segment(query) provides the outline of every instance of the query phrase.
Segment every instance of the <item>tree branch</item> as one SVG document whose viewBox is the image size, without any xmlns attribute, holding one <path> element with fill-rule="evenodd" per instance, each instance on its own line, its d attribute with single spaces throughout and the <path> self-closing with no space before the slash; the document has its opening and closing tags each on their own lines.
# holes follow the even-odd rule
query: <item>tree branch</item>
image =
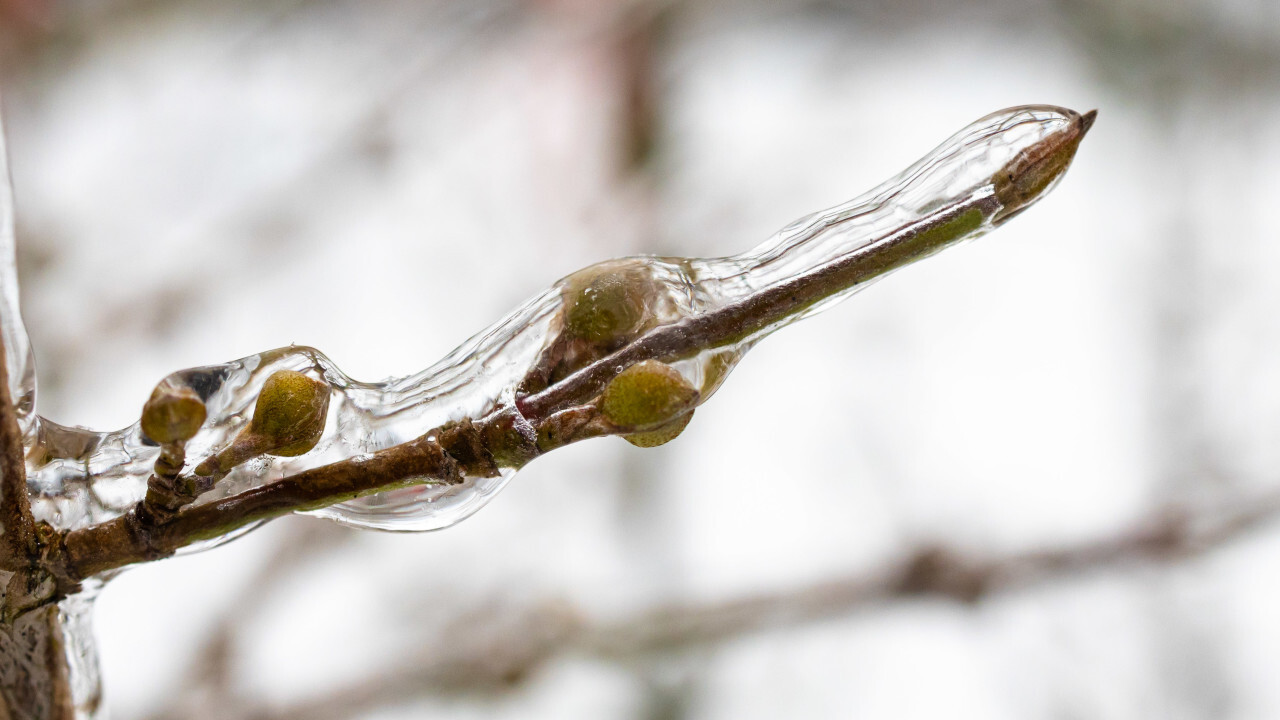
<svg viewBox="0 0 1280 720">
<path fill-rule="evenodd" d="M 168 523 L 149 528 L 140 523 L 136 511 L 131 511 L 112 521 L 69 533 L 66 539 L 69 569 L 74 576 L 83 578 L 107 570 L 138 562 L 166 557 L 187 544 L 216 537 L 253 522 L 301 510 L 312 509 L 345 499 L 352 499 L 409 478 L 433 478 L 450 483 L 461 482 L 459 466 L 444 450 L 441 444 L 424 437 L 380 452 L 367 459 L 344 461 L 314 469 L 216 502 L 184 508 Z"/>
<path fill-rule="evenodd" d="M 374 453 L 307 470 L 229 498 L 200 505 L 146 503 L 114 520 L 66 534 L 64 567 L 54 569 L 58 577 L 82 578 L 133 563 L 166 557 L 183 545 L 220 536 L 246 525 L 296 511 L 313 510 L 410 483 L 462 484 L 468 478 L 496 477 L 501 468 L 517 469 L 546 451 L 589 437 L 620 433 L 640 445 L 660 444 L 680 433 L 694 407 L 706 394 L 665 362 L 744 349 L 769 332 L 871 280 L 1004 222 L 1040 198 L 1066 170 L 1095 115 L 1054 108 L 1032 107 L 1007 110 L 979 121 L 866 201 L 857 200 L 801 222 L 757 254 L 718 261 L 633 259 L 597 265 L 561 283 L 559 303 L 542 306 L 539 312 L 556 312 L 547 337 L 537 339 L 544 351 L 507 399 L 495 400 L 487 414 L 432 429 L 414 440 Z M 937 178 L 964 170 L 964 188 L 936 189 Z M 987 143 L 1010 132 L 1008 155 L 991 156 Z M 210 486 L 196 478 L 176 478 L 175 487 L 193 486 L 192 500 Z M 606 389 L 624 385 L 632 400 L 609 404 Z M 789 252 L 792 258 L 773 275 L 769 265 Z M 992 164 L 974 173 L 971 161 L 975 155 Z M 695 292 L 707 296 L 693 305 L 681 297 Z M 651 412 L 637 414 L 625 411 L 630 402 Z M 689 269 L 708 269 L 707 279 Z"/>
<path fill-rule="evenodd" d="M 955 219 L 976 211 L 988 218 L 1002 207 L 990 194 L 974 202 L 958 204 L 898 230 L 848 258 L 738 302 L 659 327 L 620 350 L 593 363 L 542 392 L 517 402 L 520 411 L 502 410 L 482 419 L 463 422 L 473 442 L 451 441 L 449 433 L 463 432 L 457 428 L 436 428 L 414 440 L 373 454 L 370 458 L 332 463 L 216 502 L 185 508 L 162 524 L 140 521 L 136 510 L 100 525 L 69 533 L 66 539 L 70 575 L 81 578 L 128 564 L 161 558 L 192 542 L 216 537 L 248 524 L 296 511 L 314 509 L 379 491 L 411 478 L 461 483 L 465 476 L 491 477 L 499 471 L 492 454 L 494 445 L 525 445 L 529 438 L 513 424 L 531 425 L 539 443 L 520 452 L 517 467 L 548 450 L 611 430 L 594 423 L 598 414 L 589 412 L 578 419 L 564 406 L 596 394 L 623 369 L 651 359 L 670 361 L 703 350 L 739 341 L 857 283 L 864 282 L 963 237 L 983 221 L 956 230 Z M 488 457 L 478 458 L 472 446 Z"/>
</svg>

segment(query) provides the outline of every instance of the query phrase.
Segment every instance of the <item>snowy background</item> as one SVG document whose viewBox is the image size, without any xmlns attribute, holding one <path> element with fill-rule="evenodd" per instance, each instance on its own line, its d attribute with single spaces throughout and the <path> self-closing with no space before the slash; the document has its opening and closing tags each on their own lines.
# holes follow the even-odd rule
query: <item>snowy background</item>
<svg viewBox="0 0 1280 720">
<path fill-rule="evenodd" d="M 991 236 L 918 265 L 756 347 L 676 443 L 645 452 L 614 438 L 580 444 L 539 459 L 482 513 L 445 532 L 413 536 L 354 531 L 306 518 L 284 519 L 214 552 L 155 563 L 120 576 L 99 599 L 97 622 L 111 715 L 120 718 L 921 718 L 1268 718 L 1280 716 L 1280 521 L 1198 553 L 1085 566 L 1034 582 L 983 589 L 972 603 L 938 595 L 833 604 L 804 622 L 788 613 L 788 597 L 902 564 L 925 547 L 979 560 L 1074 547 L 1122 534 L 1168 507 L 1240 498 L 1280 484 L 1280 220 L 1280 6 L 1264 0 L 872 0 L 629 0 L 102 1 L 0 0 L 0 82 L 16 192 L 23 312 L 37 352 L 42 415 L 103 430 L 132 423 L 155 382 L 169 372 L 298 342 L 319 347 L 355 378 L 371 380 L 418 371 L 561 275 L 607 257 L 644 252 L 705 256 L 744 251 L 796 217 L 838 203 L 889 177 L 975 118 L 1012 104 L 1051 103 L 1100 114 L 1065 182 L 1043 203 Z M 765 596 L 778 606 L 771 626 L 621 655 L 559 645 L 512 671 L 501 666 L 559 623 L 622 624 L 655 608 L 714 607 Z M 482 659 L 448 687 L 415 681 L 413 673 L 475 644 Z"/>
</svg>

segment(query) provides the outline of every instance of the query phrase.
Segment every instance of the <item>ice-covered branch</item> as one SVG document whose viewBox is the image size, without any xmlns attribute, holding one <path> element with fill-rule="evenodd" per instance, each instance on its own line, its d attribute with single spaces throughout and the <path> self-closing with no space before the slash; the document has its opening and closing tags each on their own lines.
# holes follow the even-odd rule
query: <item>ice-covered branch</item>
<svg viewBox="0 0 1280 720">
<path fill-rule="evenodd" d="M 3 525 L 3 537 L 0 541 L 0 701 L 0 717 L 18 720 L 72 720 L 80 708 L 87 707 L 85 688 L 96 684 L 96 672 L 85 671 L 79 683 L 75 682 L 67 648 L 81 649 L 76 639 L 86 602 L 73 597 L 55 605 L 51 602 L 75 588 L 77 582 L 68 577 L 59 533 L 49 523 L 37 523 L 33 514 L 26 460 L 27 446 L 35 442 L 31 433 L 40 420 L 34 415 L 35 375 L 30 344 L 19 311 L 15 248 L 13 202 L 3 133 L 0 129 L 0 521 Z"/>
<path fill-rule="evenodd" d="M 8 345 L 0 332 L 0 515 L 4 528 L 4 566 L 10 569 L 19 569 L 30 563 L 28 559 L 36 556 L 35 524 L 28 495 L 23 443 L 16 410 L 9 387 L 7 365 L 4 348 Z"/>
<path fill-rule="evenodd" d="M 203 543 L 222 541 L 255 524 L 288 512 L 309 511 L 355 526 L 428 531 L 454 524 L 477 510 L 524 465 L 549 450 L 590 437 L 617 434 L 640 446 L 658 445 L 675 437 L 748 349 L 767 334 L 847 296 L 889 272 L 999 225 L 1040 198 L 1063 175 L 1094 116 L 1046 106 L 1028 106 L 995 113 L 969 126 L 900 175 L 855 200 L 797 221 L 748 254 L 714 259 L 635 257 L 601 263 L 571 275 L 420 374 L 376 384 L 353 381 L 314 348 L 284 348 L 223 365 L 186 370 L 166 378 L 144 411 L 142 423 L 115 433 L 88 433 L 37 421 L 28 456 L 31 481 L 43 490 L 36 515 L 65 530 L 66 571 L 82 578 Z M 194 468 L 174 470 L 189 457 Z"/>
</svg>

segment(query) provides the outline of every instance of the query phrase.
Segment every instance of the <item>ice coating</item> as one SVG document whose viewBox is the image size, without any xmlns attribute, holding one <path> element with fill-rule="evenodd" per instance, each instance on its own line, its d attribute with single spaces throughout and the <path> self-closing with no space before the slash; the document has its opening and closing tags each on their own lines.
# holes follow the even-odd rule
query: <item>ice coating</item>
<svg viewBox="0 0 1280 720">
<path fill-rule="evenodd" d="M 19 310 L 19 290 L 16 267 L 13 197 L 3 130 L 0 127 L 0 331 L 3 335 L 9 380 L 9 389 L 15 405 L 21 429 L 25 432 L 30 430 L 34 420 L 36 381 L 33 352 Z"/>
<path fill-rule="evenodd" d="M 93 720 L 106 717 L 107 713 L 102 700 L 102 684 L 101 671 L 93 633 L 93 609 L 97 594 L 101 588 L 101 583 L 90 583 L 81 593 L 64 599 L 57 604 L 62 633 L 63 650 L 68 662 L 71 696 L 78 720 Z"/>
<path fill-rule="evenodd" d="M 1028 147 L 1066 129 L 1078 114 L 1061 108 L 1045 106 L 1026 106 L 997 112 L 976 121 L 898 175 L 843 204 L 799 218 L 750 251 L 734 257 L 702 261 L 703 272 L 720 285 L 715 292 L 723 297 L 743 296 L 800 277 L 852 255 L 883 238 L 946 207 L 966 202 L 975 203 L 992 190 L 992 177 Z M 994 216 L 984 216 L 982 229 L 965 237 L 976 237 L 994 226 Z M 861 282 L 830 298 L 834 302 L 866 286 Z"/>
<path fill-rule="evenodd" d="M 352 380 L 316 349 L 290 346 L 223 364 L 181 371 L 174 375 L 204 398 L 209 418 L 186 446 L 188 468 L 225 447 L 248 422 L 263 382 L 275 371 L 294 370 L 324 381 L 332 388 L 325 432 L 315 449 L 298 457 L 262 457 L 235 468 L 196 504 L 232 496 L 305 470 L 371 454 L 432 433 L 448 423 L 508 412 L 532 423 L 591 400 L 618 371 L 643 358 L 672 363 L 700 392 L 699 403 L 712 395 L 744 351 L 772 331 L 848 295 L 894 269 L 960 241 L 984 233 L 1036 198 L 1019 198 L 1017 208 L 1005 206 L 1011 192 L 997 180 L 1016 159 L 1038 168 L 1030 153 L 1081 123 L 1081 116 L 1063 109 L 1035 105 L 992 114 L 970 125 L 901 174 L 856 199 L 796 221 L 753 250 L 737 256 L 709 259 L 639 257 L 608 261 L 562 280 L 430 367 L 408 377 L 373 384 Z M 143 497 L 159 448 L 143 436 L 137 424 L 110 434 L 65 428 L 33 415 L 28 424 L 28 468 L 35 515 L 62 529 L 78 529 L 119 517 Z M 514 464 L 489 477 L 467 477 L 457 485 L 428 478 L 316 510 L 314 514 L 355 526 L 408 531 L 433 530 L 455 524 L 483 506 L 517 472 Z M 623 278 L 645 309 L 623 335 L 595 337 L 591 320 L 573 319 L 576 298 L 610 292 L 598 279 Z M 4 247 L 6 317 L 17 318 L 11 232 Z M 25 351 L 27 337 L 19 324 L 5 325 L 6 341 Z M 1055 182 L 1063 164 L 1036 186 L 1036 197 Z M 34 386 L 20 385 L 23 396 L 34 398 Z"/>
</svg>

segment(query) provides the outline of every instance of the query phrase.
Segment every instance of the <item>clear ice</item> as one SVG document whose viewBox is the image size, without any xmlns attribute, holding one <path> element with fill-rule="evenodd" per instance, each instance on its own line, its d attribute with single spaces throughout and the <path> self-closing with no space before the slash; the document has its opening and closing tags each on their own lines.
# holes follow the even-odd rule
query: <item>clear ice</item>
<svg viewBox="0 0 1280 720">
<path fill-rule="evenodd" d="M 263 457 L 236 468 L 197 503 L 229 496 L 297 472 L 384 449 L 415 438 L 450 421 L 484 416 L 498 409 L 516 407 L 517 391 L 564 325 L 566 280 L 561 280 L 423 372 L 374 384 L 352 380 L 316 349 L 295 346 L 269 351 L 226 363 L 180 371 L 186 383 L 204 395 L 209 419 L 187 446 L 188 469 L 226 445 L 248 421 L 264 379 L 277 370 L 292 369 L 323 379 L 332 389 L 325 434 L 314 450 L 297 457 Z M 663 324 L 747 300 L 787 283 L 802 282 L 871 247 L 904 226 L 956 208 L 979 208 L 981 221 L 954 238 L 956 242 L 989 231 L 1001 206 L 993 201 L 993 175 L 1020 152 L 1071 123 L 1069 111 L 1040 106 L 1009 109 L 974 122 L 899 175 L 854 200 L 797 220 L 751 251 L 731 257 L 702 259 L 644 257 L 612 262 L 640 269 L 661 288 L 649 308 Z M 0 192 L 0 267 L 3 295 L 0 309 L 12 391 L 17 400 L 26 447 L 29 484 L 35 515 L 61 529 L 78 529 L 125 514 L 143 497 L 159 448 L 143 436 L 137 424 L 109 433 L 60 426 L 35 414 L 36 389 L 31 350 L 18 312 L 12 211 L 7 167 L 0 166 L 6 185 Z M 516 471 L 505 468 L 500 475 L 451 485 L 430 482 L 386 491 L 316 510 L 314 514 L 353 526 L 403 531 L 424 531 L 447 527 L 473 514 L 508 482 Z M 675 358 L 672 364 L 709 397 L 746 349 L 773 330 L 845 297 L 869 283 L 872 277 L 726 342 Z"/>
</svg>

